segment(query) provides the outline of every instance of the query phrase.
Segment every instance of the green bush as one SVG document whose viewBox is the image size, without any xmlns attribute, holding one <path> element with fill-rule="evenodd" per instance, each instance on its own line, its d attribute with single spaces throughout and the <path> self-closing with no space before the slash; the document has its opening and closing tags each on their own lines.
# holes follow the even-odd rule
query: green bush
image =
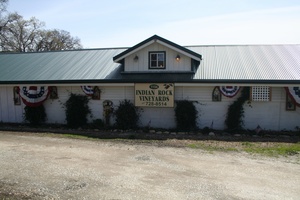
<svg viewBox="0 0 300 200">
<path fill-rule="evenodd" d="M 244 110 L 243 106 L 246 101 L 249 100 L 250 90 L 250 88 L 248 87 L 244 87 L 241 92 L 241 96 L 228 107 L 227 117 L 226 118 L 225 123 L 229 131 L 240 130 L 242 129 L 243 124 Z"/>
<path fill-rule="evenodd" d="M 184 101 L 178 101 L 176 102 L 175 113 L 177 129 L 180 130 L 185 131 L 189 131 L 197 128 L 196 123 L 196 122 L 198 111 L 197 111 L 195 106 L 192 101 L 182 100 Z"/>
<path fill-rule="evenodd" d="M 80 95 L 71 93 L 69 98 L 66 102 L 65 105 L 66 118 L 67 124 L 69 127 L 76 128 L 83 126 L 87 124 L 87 117 L 91 112 L 91 111 L 88 105 L 89 100 L 87 96 Z"/>
<path fill-rule="evenodd" d="M 45 122 L 46 118 L 46 115 L 45 110 L 43 105 L 39 105 L 41 106 L 33 107 L 27 106 L 23 109 L 25 110 L 24 119 L 25 121 L 29 121 L 30 124 L 34 126 L 39 125 L 44 122 Z"/>
<path fill-rule="evenodd" d="M 129 101 L 131 100 L 123 100 L 125 101 L 121 101 L 114 113 L 116 117 L 116 127 L 120 129 L 126 130 L 127 129 L 135 129 L 138 127 L 138 123 L 140 115 L 139 110 L 138 108 L 134 106 L 134 104 Z"/>
</svg>

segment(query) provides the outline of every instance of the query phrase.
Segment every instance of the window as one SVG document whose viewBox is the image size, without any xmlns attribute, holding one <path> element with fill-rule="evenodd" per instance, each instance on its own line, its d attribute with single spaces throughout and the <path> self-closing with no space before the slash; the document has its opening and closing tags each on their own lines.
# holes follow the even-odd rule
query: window
<svg viewBox="0 0 300 200">
<path fill-rule="evenodd" d="M 255 86 L 251 88 L 251 98 L 252 96 L 251 100 L 254 101 L 270 101 L 271 99 L 271 92 L 270 87 L 266 86 Z"/>
<path fill-rule="evenodd" d="M 165 54 L 167 54 L 163 51 L 159 52 L 149 52 L 149 69 L 164 69 L 166 68 L 165 64 L 166 62 L 166 58 Z"/>
<path fill-rule="evenodd" d="M 101 91 L 96 85 L 93 89 L 92 99 L 95 100 L 100 100 L 100 97 Z"/>
<path fill-rule="evenodd" d="M 15 86 L 13 89 L 14 103 L 14 105 L 21 105 L 21 99 L 19 93 L 19 87 Z"/>
<path fill-rule="evenodd" d="M 286 110 L 289 111 L 295 111 L 296 109 L 296 105 L 294 101 L 292 99 L 287 93 L 286 96 Z"/>
<path fill-rule="evenodd" d="M 50 99 L 58 99 L 58 94 L 57 87 L 55 86 L 51 86 L 49 87 L 50 91 Z"/>
<path fill-rule="evenodd" d="M 219 89 L 219 87 L 215 87 L 212 94 L 212 101 L 221 101 L 221 97 L 222 97 L 221 93 Z"/>
</svg>

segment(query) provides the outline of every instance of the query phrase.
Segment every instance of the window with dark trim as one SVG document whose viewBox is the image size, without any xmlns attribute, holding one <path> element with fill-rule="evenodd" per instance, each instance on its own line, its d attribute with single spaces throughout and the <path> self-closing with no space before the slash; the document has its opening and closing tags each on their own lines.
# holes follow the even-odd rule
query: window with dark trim
<svg viewBox="0 0 300 200">
<path fill-rule="evenodd" d="M 296 109 L 296 105 L 294 101 L 292 99 L 287 93 L 286 96 L 286 110 L 289 111 L 295 111 Z"/>
<path fill-rule="evenodd" d="M 13 89 L 13 95 L 14 101 L 14 105 L 21 105 L 21 98 L 19 94 L 19 87 L 17 86 L 16 85 Z"/>
<path fill-rule="evenodd" d="M 165 69 L 166 67 L 166 52 L 164 51 L 158 51 L 156 52 L 149 52 L 149 69 Z"/>
<path fill-rule="evenodd" d="M 93 93 L 92 98 L 94 100 L 100 100 L 101 92 L 101 91 L 96 85 L 93 89 Z"/>
<path fill-rule="evenodd" d="M 50 91 L 50 99 L 58 99 L 58 94 L 57 87 L 55 86 L 51 86 L 49 87 Z"/>
<path fill-rule="evenodd" d="M 219 87 L 215 87 L 212 94 L 212 101 L 221 101 L 222 97 L 221 99 L 222 96 L 221 93 L 219 89 Z"/>
</svg>

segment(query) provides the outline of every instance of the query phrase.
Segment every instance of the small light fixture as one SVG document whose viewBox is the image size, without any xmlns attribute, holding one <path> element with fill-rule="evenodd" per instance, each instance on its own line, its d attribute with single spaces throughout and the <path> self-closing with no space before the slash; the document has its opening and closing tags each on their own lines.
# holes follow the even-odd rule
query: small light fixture
<svg viewBox="0 0 300 200">
<path fill-rule="evenodd" d="M 180 56 L 178 54 L 176 57 L 176 61 L 179 61 L 180 60 Z"/>
<path fill-rule="evenodd" d="M 132 59 L 136 62 L 137 62 L 139 58 L 138 57 L 136 54 L 135 57 Z"/>
</svg>

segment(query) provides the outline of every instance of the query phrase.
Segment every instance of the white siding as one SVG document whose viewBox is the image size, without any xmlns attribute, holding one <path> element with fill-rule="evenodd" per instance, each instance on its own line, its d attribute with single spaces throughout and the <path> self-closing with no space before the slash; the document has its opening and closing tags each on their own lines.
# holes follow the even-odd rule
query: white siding
<svg viewBox="0 0 300 200">
<path fill-rule="evenodd" d="M 0 122 L 10 122 L 19 123 L 23 122 L 23 115 L 24 105 L 14 105 L 13 94 L 13 87 L 2 87 L 4 86 L 0 87 Z"/>
<path fill-rule="evenodd" d="M 157 43 L 153 43 L 145 48 L 125 58 L 125 72 L 129 72 L 132 71 L 136 72 L 159 71 L 191 71 L 191 58 L 188 57 L 178 53 L 175 51 L 167 47 Z M 165 51 L 166 53 L 166 69 L 159 69 L 157 70 L 153 69 L 149 70 L 148 67 L 149 67 L 149 63 L 148 54 L 150 51 Z M 138 62 L 134 61 L 134 57 L 137 55 L 139 57 Z M 180 54 L 180 61 L 176 61 L 175 57 Z"/>
<path fill-rule="evenodd" d="M 245 110 L 245 115 L 244 119 L 245 123 L 245 127 L 251 129 L 255 129 L 258 125 L 262 128 L 268 130 L 295 130 L 295 126 L 300 126 L 300 109 L 298 106 L 295 111 L 286 111 L 285 105 L 286 97 L 286 93 L 283 87 L 272 87 L 272 96 L 271 101 L 267 102 L 256 102 L 252 101 L 251 106 L 244 106 Z"/>
<path fill-rule="evenodd" d="M 244 128 L 248 129 L 253 130 L 259 125 L 266 130 L 295 130 L 295 126 L 300 126 L 300 109 L 298 106 L 295 111 L 286 111 L 285 107 L 286 95 L 284 88 L 280 87 L 272 87 L 271 100 L 270 102 L 253 102 L 249 105 L 246 103 L 244 106 Z M 212 92 L 214 87 L 176 87 L 175 94 L 175 100 L 183 100 L 198 101 L 195 104 L 199 113 L 197 123 L 200 128 L 209 127 L 213 124 L 213 129 L 226 129 L 225 122 L 228 106 L 238 97 L 239 93 L 236 97 L 230 98 L 222 96 L 222 102 L 214 102 L 211 100 Z"/>
<path fill-rule="evenodd" d="M 218 102 L 212 102 L 212 92 L 215 87 L 203 87 L 197 86 L 199 87 L 176 87 L 175 94 L 175 100 L 184 100 L 195 101 L 195 105 L 197 109 L 198 115 L 197 124 L 199 128 L 209 127 L 213 124 L 213 129 L 224 129 L 225 127 L 224 121 L 225 121 L 228 105 L 229 107 L 230 103 L 236 99 L 236 97 L 232 98 L 227 98 L 229 97 L 222 96 L 222 101 Z"/>
<path fill-rule="evenodd" d="M 44 103 L 45 111 L 47 115 L 47 123 L 66 124 L 65 115 L 65 109 L 64 104 L 68 99 L 71 93 L 84 95 L 83 91 L 81 90 L 80 86 L 70 86 L 68 87 L 57 87 L 58 91 L 58 99 L 47 99 Z M 101 95 L 101 100 L 89 100 L 89 106 L 92 111 L 92 115 L 88 118 L 90 122 L 95 119 L 103 119 L 103 100 L 111 100 L 116 107 L 122 99 L 128 99 L 133 101 L 133 97 L 134 91 L 133 87 L 103 87 L 99 86 L 102 92 Z M 21 105 L 14 105 L 13 98 L 13 87 L 0 87 L 0 122 L 4 122 L 19 123 L 23 122 L 23 115 L 25 106 L 22 101 Z"/>
<path fill-rule="evenodd" d="M 272 87 L 271 102 L 251 102 L 251 106 L 244 104 L 245 115 L 244 120 L 245 128 L 253 131 L 259 124 L 263 129 L 270 130 L 295 130 L 295 126 L 300 126 L 300 109 L 298 106 L 295 111 L 285 111 L 285 102 L 286 94 L 284 88 L 280 87 Z M 206 86 L 197 86 L 191 87 L 175 86 L 175 100 L 186 100 L 195 101 L 195 105 L 198 111 L 198 117 L 197 124 L 199 128 L 209 127 L 213 124 L 213 129 L 224 129 L 226 128 L 224 123 L 228 107 L 238 96 L 231 98 L 222 96 L 222 102 L 214 102 L 211 100 L 212 92 L 214 87 Z M 98 86 L 101 91 L 101 100 L 90 100 L 89 105 L 92 111 L 92 117 L 88 117 L 90 122 L 95 119 L 103 119 L 103 101 L 108 100 L 112 100 L 115 110 L 122 100 L 126 99 L 134 102 L 134 86 Z M 65 118 L 65 109 L 63 104 L 69 99 L 69 93 L 84 94 L 79 86 L 57 87 L 59 99 L 47 99 L 44 104 L 47 116 L 47 123 L 66 123 Z M 14 105 L 13 98 L 13 86 L 0 86 L 0 122 L 22 123 L 25 104 L 18 105 Z M 157 128 L 176 128 L 174 108 L 142 108 L 140 126 L 149 126 Z M 112 119 L 110 124 L 114 124 L 114 119 Z"/>
<path fill-rule="evenodd" d="M 89 100 L 89 106 L 92 112 L 88 119 L 90 122 L 96 119 L 103 119 L 103 101 L 107 100 L 111 100 L 116 108 L 117 104 L 118 105 L 121 100 L 126 99 L 133 101 L 133 87 L 129 88 L 130 87 L 104 87 L 98 86 L 101 91 L 101 100 Z M 58 87 L 58 92 L 59 98 L 54 100 L 48 99 L 44 104 L 47 113 L 48 123 L 66 123 L 65 118 L 65 109 L 63 105 L 68 99 L 71 92 L 76 94 L 80 94 L 84 95 L 84 94 L 79 86 L 75 86 L 71 87 Z"/>
</svg>

